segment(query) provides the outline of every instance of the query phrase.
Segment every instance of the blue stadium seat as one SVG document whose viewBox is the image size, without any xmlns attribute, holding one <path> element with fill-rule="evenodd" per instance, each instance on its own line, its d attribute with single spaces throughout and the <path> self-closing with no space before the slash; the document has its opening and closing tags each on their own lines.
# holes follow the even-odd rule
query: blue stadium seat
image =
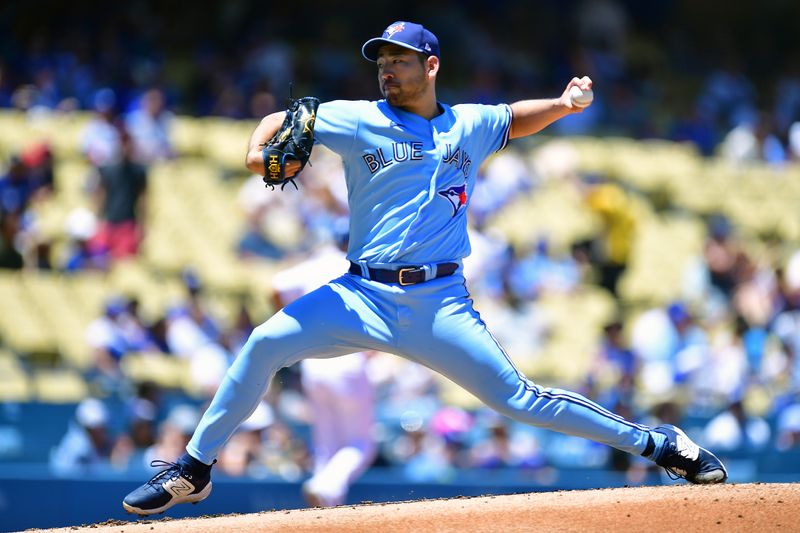
<svg viewBox="0 0 800 533">
<path fill-rule="evenodd" d="M 0 404 L 0 462 L 48 462 L 51 449 L 58 444 L 67 430 L 69 422 L 74 418 L 76 404 L 71 404 L 22 403 L 24 404 Z M 18 445 L 14 445 L 13 439 L 18 439 Z M 4 438 L 6 447 L 2 446 Z"/>
</svg>

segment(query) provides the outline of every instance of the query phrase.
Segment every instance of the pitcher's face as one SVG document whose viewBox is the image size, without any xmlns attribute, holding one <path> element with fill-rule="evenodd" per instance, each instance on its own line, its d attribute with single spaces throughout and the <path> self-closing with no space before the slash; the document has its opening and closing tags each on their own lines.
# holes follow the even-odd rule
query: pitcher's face
<svg viewBox="0 0 800 533">
<path fill-rule="evenodd" d="M 382 94 L 389 104 L 399 107 L 407 106 L 419 100 L 426 91 L 430 82 L 426 69 L 426 62 L 424 56 L 412 50 L 395 45 L 386 45 L 379 49 L 377 62 L 379 87 Z"/>
</svg>

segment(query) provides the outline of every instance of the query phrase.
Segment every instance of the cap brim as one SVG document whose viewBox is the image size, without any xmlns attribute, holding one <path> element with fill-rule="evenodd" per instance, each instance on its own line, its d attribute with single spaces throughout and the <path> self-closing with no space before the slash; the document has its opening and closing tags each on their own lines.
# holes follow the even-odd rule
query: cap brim
<svg viewBox="0 0 800 533">
<path fill-rule="evenodd" d="M 423 53 L 427 53 L 423 50 L 412 46 L 406 43 L 384 38 L 373 38 L 364 43 L 362 47 L 362 56 L 366 59 L 373 62 L 377 61 L 378 51 L 380 47 L 388 44 L 392 44 L 418 52 Z"/>
</svg>

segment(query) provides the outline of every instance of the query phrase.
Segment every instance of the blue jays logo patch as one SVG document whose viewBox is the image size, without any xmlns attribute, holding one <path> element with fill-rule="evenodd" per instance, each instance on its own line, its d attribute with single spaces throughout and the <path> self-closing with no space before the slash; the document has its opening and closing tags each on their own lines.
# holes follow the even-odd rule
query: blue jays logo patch
<svg viewBox="0 0 800 533">
<path fill-rule="evenodd" d="M 384 37 L 391 38 L 395 33 L 403 31 L 406 28 L 403 22 L 388 27 L 384 33 Z"/>
<path fill-rule="evenodd" d="M 455 186 L 449 188 L 441 191 L 437 191 L 439 195 L 447 199 L 450 204 L 453 211 L 453 216 L 454 218 L 462 206 L 466 206 L 467 201 L 466 184 L 465 185 Z"/>
</svg>

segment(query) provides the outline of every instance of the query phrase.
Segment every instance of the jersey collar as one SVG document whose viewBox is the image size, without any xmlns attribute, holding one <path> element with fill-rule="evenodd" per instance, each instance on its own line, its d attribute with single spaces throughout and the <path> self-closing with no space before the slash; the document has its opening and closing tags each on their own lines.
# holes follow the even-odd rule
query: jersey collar
<svg viewBox="0 0 800 533">
<path fill-rule="evenodd" d="M 443 126 L 452 122 L 452 113 L 449 105 L 436 101 L 442 112 L 430 120 L 391 105 L 384 99 L 377 101 L 378 109 L 394 123 L 410 130 L 415 130 L 421 128 L 428 130 L 432 127 L 440 130 Z"/>
</svg>

